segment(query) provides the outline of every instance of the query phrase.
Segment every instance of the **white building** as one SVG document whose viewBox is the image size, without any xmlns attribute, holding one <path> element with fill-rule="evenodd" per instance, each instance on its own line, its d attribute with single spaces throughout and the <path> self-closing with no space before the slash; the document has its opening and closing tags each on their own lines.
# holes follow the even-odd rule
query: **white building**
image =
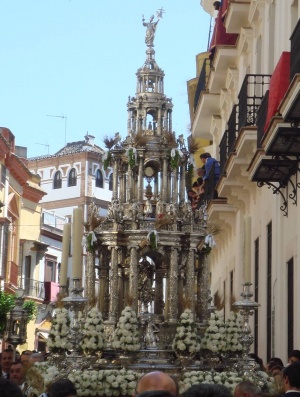
<svg viewBox="0 0 300 397">
<path fill-rule="evenodd" d="M 210 200 L 208 206 L 209 221 L 220 226 L 223 230 L 216 238 L 217 245 L 209 257 L 213 294 L 217 293 L 225 299 L 225 316 L 230 312 L 232 301 L 238 300 L 244 281 L 252 281 L 253 299 L 261 305 L 254 317 L 252 327 L 255 339 L 252 350 L 265 360 L 273 356 L 281 357 L 285 362 L 292 348 L 300 348 L 300 314 L 297 307 L 300 297 L 298 285 L 300 278 L 299 266 L 300 248 L 298 241 L 300 234 L 300 207 L 297 198 L 299 190 L 299 171 L 300 71 L 300 0 L 223 0 L 220 4 L 211 0 L 202 0 L 201 4 L 205 10 L 215 17 L 215 8 L 219 8 L 207 60 L 199 73 L 194 102 L 190 100 L 192 117 L 192 136 L 207 139 L 207 145 L 204 149 L 221 162 L 221 176 L 216 187 L 220 198 Z"/>
</svg>

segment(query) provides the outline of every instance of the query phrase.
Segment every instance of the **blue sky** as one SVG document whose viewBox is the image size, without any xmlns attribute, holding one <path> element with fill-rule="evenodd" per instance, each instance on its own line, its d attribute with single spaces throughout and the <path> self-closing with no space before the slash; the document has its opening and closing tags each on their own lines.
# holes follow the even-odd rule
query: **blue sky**
<svg viewBox="0 0 300 397">
<path fill-rule="evenodd" d="M 187 133 L 189 122 L 186 81 L 196 76 L 195 54 L 206 51 L 209 31 L 210 16 L 203 11 L 199 0 L 66 0 L 0 0 L 1 23 L 0 42 L 0 126 L 9 128 L 16 137 L 16 145 L 28 147 L 28 157 L 55 153 L 67 142 L 82 140 L 87 132 L 96 137 L 95 143 L 103 147 L 103 136 L 113 136 L 117 130 L 122 137 L 126 137 L 127 113 L 126 103 L 129 95 L 135 95 L 137 69 L 142 66 L 146 58 L 145 29 L 142 25 L 142 13 L 147 22 L 152 14 L 163 7 L 165 12 L 157 27 L 155 41 L 156 61 L 165 73 L 165 94 L 173 99 L 173 128 L 176 134 Z"/>
</svg>

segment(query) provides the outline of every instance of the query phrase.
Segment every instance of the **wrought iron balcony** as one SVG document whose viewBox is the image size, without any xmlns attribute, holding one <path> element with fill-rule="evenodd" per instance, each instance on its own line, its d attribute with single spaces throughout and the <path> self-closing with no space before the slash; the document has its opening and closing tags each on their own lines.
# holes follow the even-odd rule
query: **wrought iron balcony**
<svg viewBox="0 0 300 397">
<path fill-rule="evenodd" d="M 234 105 L 230 116 L 228 122 L 228 148 L 227 157 L 228 157 L 230 153 L 234 152 L 234 147 L 236 140 L 238 132 L 238 106 Z"/>
<path fill-rule="evenodd" d="M 259 148 L 261 147 L 261 143 L 265 133 L 265 125 L 267 116 L 268 106 L 269 95 L 269 91 L 267 91 L 264 97 L 261 102 L 261 104 L 258 110 L 257 115 L 257 147 Z"/>
<path fill-rule="evenodd" d="M 300 73 L 300 50 L 299 52 L 300 44 L 300 19 L 299 19 L 290 39 L 291 41 L 291 55 L 290 76 L 290 80 L 293 80 L 295 74 Z"/>
<path fill-rule="evenodd" d="M 220 173 L 222 176 L 225 172 L 225 169 L 226 163 L 228 156 L 228 131 L 227 129 L 224 133 L 219 146 L 220 158 Z"/>
<path fill-rule="evenodd" d="M 201 71 L 199 77 L 197 86 L 195 94 L 194 103 L 194 113 L 196 109 L 199 101 L 200 96 L 202 91 L 205 91 L 210 70 L 210 60 L 206 58 L 207 59 L 204 59 Z"/>
<path fill-rule="evenodd" d="M 44 300 L 45 296 L 45 291 L 44 282 L 32 279 L 27 279 L 27 278 L 22 280 L 22 285 L 25 290 L 26 296 L 29 297 Z"/>
<path fill-rule="evenodd" d="M 250 74 L 246 75 L 240 91 L 238 96 L 239 104 L 239 109 L 238 128 L 239 132 L 243 127 L 250 126 L 257 126 L 257 114 L 263 98 L 269 87 L 271 75 L 256 75 Z"/>
</svg>

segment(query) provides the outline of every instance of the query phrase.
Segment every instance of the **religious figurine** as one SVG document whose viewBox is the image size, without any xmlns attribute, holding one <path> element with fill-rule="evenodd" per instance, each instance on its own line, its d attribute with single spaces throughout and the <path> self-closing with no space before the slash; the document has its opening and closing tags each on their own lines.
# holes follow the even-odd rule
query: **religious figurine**
<svg viewBox="0 0 300 397">
<path fill-rule="evenodd" d="M 144 209 L 144 213 L 146 217 L 151 217 L 152 213 L 152 205 L 150 200 L 148 199 L 147 198 Z"/>
<path fill-rule="evenodd" d="M 145 22 L 145 20 L 144 15 L 142 19 L 143 23 L 143 26 L 147 27 L 146 31 L 145 42 L 148 47 L 152 47 L 154 46 L 153 42 L 155 37 L 156 27 L 158 23 L 159 19 L 155 22 L 153 22 L 154 18 L 154 16 L 153 14 L 150 18 L 149 22 Z"/>
<path fill-rule="evenodd" d="M 146 348 L 151 349 L 157 349 L 157 343 L 159 340 L 158 334 L 159 332 L 160 331 L 158 326 L 150 319 L 147 323 L 146 331 L 144 340 L 146 345 Z"/>
</svg>

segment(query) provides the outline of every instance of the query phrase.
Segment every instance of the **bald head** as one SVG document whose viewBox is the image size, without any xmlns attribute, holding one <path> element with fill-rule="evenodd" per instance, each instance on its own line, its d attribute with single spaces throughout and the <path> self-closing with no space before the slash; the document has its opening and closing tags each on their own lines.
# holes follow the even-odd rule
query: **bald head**
<svg viewBox="0 0 300 397">
<path fill-rule="evenodd" d="M 178 392 L 176 382 L 167 374 L 163 372 L 158 371 L 154 371 L 146 374 L 139 379 L 136 389 L 136 393 L 139 394 L 146 391 L 155 390 L 163 390 L 167 391 L 174 396 L 177 396 Z"/>
</svg>

